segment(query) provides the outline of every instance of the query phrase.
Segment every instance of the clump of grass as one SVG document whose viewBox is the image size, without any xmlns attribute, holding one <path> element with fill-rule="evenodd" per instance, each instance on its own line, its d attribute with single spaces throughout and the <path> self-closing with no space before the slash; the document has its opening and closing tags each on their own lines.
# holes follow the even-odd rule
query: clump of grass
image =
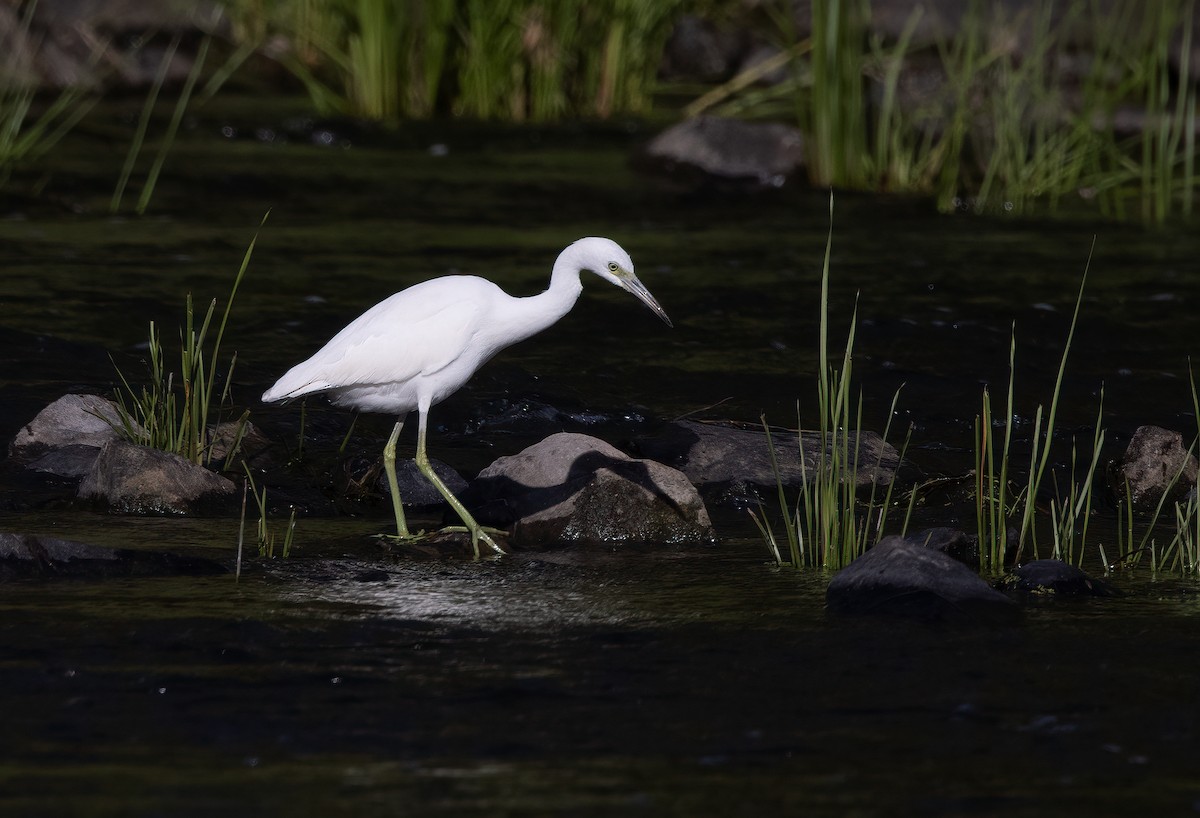
<svg viewBox="0 0 1200 818">
<path fill-rule="evenodd" d="M 131 442 L 179 455 L 197 464 L 209 464 L 212 454 L 212 439 L 209 421 L 231 400 L 230 391 L 237 355 L 231 356 L 221 390 L 217 392 L 218 372 L 222 342 L 236 293 L 244 277 L 258 237 L 256 233 L 248 246 L 230 292 L 210 349 L 206 349 L 217 305 L 217 298 L 211 301 L 198 328 L 191 293 L 186 297 L 185 324 L 182 328 L 179 379 L 166 361 L 161 337 L 152 320 L 150 324 L 148 351 L 149 384 L 136 389 L 118 367 L 122 387 L 116 394 L 118 419 L 117 430 Z M 240 416 L 234 444 L 225 460 L 229 463 L 249 415 L 248 410 Z"/>
<path fill-rule="evenodd" d="M 239 555 L 244 534 L 246 505 L 245 498 L 246 486 L 253 498 L 258 511 L 258 520 L 256 530 L 256 539 L 259 557 L 271 559 L 275 558 L 278 545 L 278 554 L 283 558 L 289 557 L 294 540 L 294 534 L 296 523 L 296 508 L 291 506 L 288 522 L 281 536 L 270 526 L 268 511 L 268 491 L 265 485 L 260 490 L 248 465 L 243 462 L 246 479 L 244 490 L 241 524 L 239 535 Z"/>
<path fill-rule="evenodd" d="M 832 247 L 832 198 L 831 221 L 822 269 L 819 345 L 817 456 L 811 463 L 803 445 L 804 423 L 799 424 L 798 436 L 801 470 L 801 485 L 795 505 L 790 504 L 783 484 L 769 427 L 762 419 L 776 480 L 779 510 L 783 519 L 786 558 L 764 509 L 751 514 L 763 538 L 778 563 L 797 567 L 808 566 L 836 569 L 848 564 L 881 538 L 886 527 L 895 479 L 890 480 L 882 498 L 878 494 L 878 477 L 882 467 L 883 445 L 874 464 L 871 492 L 865 501 L 858 497 L 859 470 L 873 464 L 859 462 L 862 450 L 862 395 L 854 401 L 851 390 L 853 351 L 857 312 L 855 308 L 839 367 L 832 364 L 828 356 L 829 263 Z M 894 395 L 882 442 L 886 444 L 900 391 Z M 908 437 L 899 454 L 902 460 L 908 444 Z"/>
</svg>

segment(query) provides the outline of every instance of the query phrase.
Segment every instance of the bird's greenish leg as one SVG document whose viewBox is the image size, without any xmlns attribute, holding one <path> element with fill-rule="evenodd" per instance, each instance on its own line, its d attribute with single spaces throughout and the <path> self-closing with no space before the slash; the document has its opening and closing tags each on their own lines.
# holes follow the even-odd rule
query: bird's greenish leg
<svg viewBox="0 0 1200 818">
<path fill-rule="evenodd" d="M 388 478 L 390 491 L 395 513 L 398 539 L 408 539 L 412 538 L 407 526 L 403 511 L 401 498 L 399 492 L 395 465 L 396 455 L 395 450 L 397 441 L 403 426 L 403 418 L 396 423 L 385 446 L 383 459 L 385 471 Z"/>
<path fill-rule="evenodd" d="M 480 525 L 437 475 L 431 465 L 426 450 L 425 413 L 421 412 L 418 430 L 418 441 L 415 460 L 419 470 L 434 486 L 464 523 L 465 529 L 471 536 L 475 559 L 480 557 L 479 543 L 484 541 L 495 553 L 505 554 L 490 535 L 505 533 L 497 529 L 486 528 Z"/>
</svg>

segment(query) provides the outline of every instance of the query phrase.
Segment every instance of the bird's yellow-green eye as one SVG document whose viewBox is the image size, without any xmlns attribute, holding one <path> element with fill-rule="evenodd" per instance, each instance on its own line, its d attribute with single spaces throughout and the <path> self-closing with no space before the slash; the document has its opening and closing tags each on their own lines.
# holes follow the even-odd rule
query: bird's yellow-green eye
<svg viewBox="0 0 1200 818">
<path fill-rule="evenodd" d="M 610 272 L 614 273 L 618 272 L 619 267 L 616 262 L 610 261 L 607 266 Z"/>
</svg>

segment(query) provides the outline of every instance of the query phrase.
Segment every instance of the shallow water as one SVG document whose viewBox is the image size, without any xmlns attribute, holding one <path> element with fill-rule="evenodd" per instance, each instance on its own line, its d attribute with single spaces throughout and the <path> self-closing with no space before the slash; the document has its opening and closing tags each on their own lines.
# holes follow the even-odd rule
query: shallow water
<svg viewBox="0 0 1200 818">
<path fill-rule="evenodd" d="M 0 730 L 0 813 L 28 815 L 337 814 L 758 814 L 770 808 L 830 815 L 1135 813 L 1200 810 L 1191 761 L 1198 739 L 1196 585 L 1119 576 L 1125 599 L 1036 605 L 1016 629 L 958 630 L 895 623 L 826 621 L 822 610 L 825 576 L 774 570 L 741 513 L 717 513 L 722 543 L 709 549 L 566 551 L 473 564 L 388 555 L 369 538 L 387 524 L 386 506 L 363 504 L 353 517 L 300 520 L 293 559 L 249 563 L 245 577 L 11 584 L 4 587 L 0 683 L 10 711 Z M 42 198 L 0 206 L 0 432 L 6 440 L 45 403 L 70 390 L 107 391 L 116 380 L 108 354 L 133 375 L 150 319 L 173 339 L 185 293 L 224 299 L 250 237 L 270 209 L 225 340 L 239 354 L 234 395 L 270 435 L 298 436 L 297 409 L 259 407 L 260 391 L 372 302 L 422 278 L 455 271 L 486 274 L 514 293 L 538 291 L 559 248 L 578 236 L 601 233 L 621 241 L 677 327 L 669 331 L 636 301 L 594 280 L 560 325 L 496 358 L 472 384 L 433 412 L 432 453 L 468 473 L 532 440 L 520 415 L 544 402 L 572 415 L 561 424 L 623 443 L 681 414 L 788 423 L 812 400 L 820 268 L 828 224 L 828 196 L 789 188 L 765 195 L 677 190 L 630 167 L 629 151 L 650 134 L 643 126 L 537 129 L 426 125 L 391 134 L 309 124 L 235 100 L 199 115 L 172 156 L 147 218 L 105 215 L 137 102 L 104 110 L 44 168 Z M 899 420 L 915 424 L 911 458 L 925 474 L 965 473 L 982 383 L 1005 384 L 1010 323 L 1018 326 L 1018 415 L 1048 400 L 1076 289 L 1095 237 L 1096 247 L 1060 412 L 1061 440 L 1094 424 L 1101 383 L 1113 447 L 1143 422 L 1191 428 L 1187 362 L 1197 336 L 1200 240 L 1194 229 L 1149 230 L 1076 218 L 1042 220 L 942 218 L 920 203 L 837 194 L 834 219 L 832 319 L 839 344 L 858 292 L 857 372 L 862 378 L 867 426 L 882 427 L 895 389 L 904 383 Z M 8 505 L 0 526 L 121 546 L 177 550 L 233 562 L 234 521 L 108 518 L 62 507 Z M 344 412 L 310 405 L 308 433 L 336 447 L 351 422 Z M 362 418 L 350 448 L 374 457 L 392 421 Z M 930 508 L 921 522 L 969 525 L 957 509 Z"/>
</svg>

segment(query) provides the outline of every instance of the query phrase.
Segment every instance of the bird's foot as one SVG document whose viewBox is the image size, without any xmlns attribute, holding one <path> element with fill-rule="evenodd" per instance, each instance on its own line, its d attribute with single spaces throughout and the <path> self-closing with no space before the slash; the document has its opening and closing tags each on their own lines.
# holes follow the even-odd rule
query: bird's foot
<svg viewBox="0 0 1200 818">
<path fill-rule="evenodd" d="M 433 531 L 427 532 L 423 529 L 414 533 L 393 534 L 381 533 L 374 536 L 378 539 L 396 543 L 403 543 L 407 544 L 416 543 L 428 540 L 436 535 L 438 532 Z"/>
<path fill-rule="evenodd" d="M 485 526 L 477 526 L 473 529 L 466 526 L 447 526 L 441 531 L 452 533 L 466 533 L 471 535 L 476 558 L 480 557 L 479 550 L 479 543 L 482 542 L 492 549 L 495 554 L 504 555 L 508 553 L 497 544 L 493 536 L 509 536 L 509 531 Z"/>
</svg>

